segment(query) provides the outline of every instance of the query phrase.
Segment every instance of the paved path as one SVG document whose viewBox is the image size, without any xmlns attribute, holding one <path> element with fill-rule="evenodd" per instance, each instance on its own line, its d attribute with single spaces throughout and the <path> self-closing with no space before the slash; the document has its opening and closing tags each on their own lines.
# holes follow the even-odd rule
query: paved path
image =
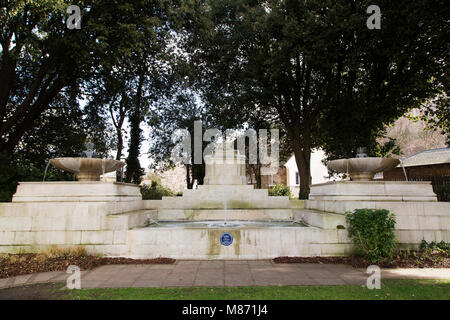
<svg viewBox="0 0 450 320">
<path fill-rule="evenodd" d="M 357 269 L 347 265 L 325 264 L 276 264 L 271 261 L 179 261 L 171 265 L 110 265 L 102 266 L 90 271 L 82 271 L 81 288 L 109 288 L 132 287 L 180 287 L 203 286 L 236 286 L 311 285 L 365 285 L 368 275 L 365 274 L 365 269 Z M 382 274 L 382 279 L 450 279 L 450 269 L 383 269 Z M 38 283 L 65 282 L 69 275 L 64 272 L 48 272 L 0 279 L 0 289 L 9 287 L 34 284 Z"/>
</svg>

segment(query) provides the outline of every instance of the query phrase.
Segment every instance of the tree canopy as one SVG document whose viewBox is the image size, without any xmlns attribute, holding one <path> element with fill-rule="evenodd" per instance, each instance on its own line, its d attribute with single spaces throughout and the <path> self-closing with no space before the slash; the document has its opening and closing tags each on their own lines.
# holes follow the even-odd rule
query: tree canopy
<svg viewBox="0 0 450 320">
<path fill-rule="evenodd" d="M 255 113 L 265 117 L 274 117 L 284 125 L 294 152 L 301 177 L 300 198 L 306 198 L 309 193 L 311 148 L 323 147 L 331 157 L 348 156 L 359 146 L 374 147 L 374 142 L 384 125 L 396 119 L 411 108 L 419 105 L 427 99 L 445 90 L 446 58 L 448 51 L 447 33 L 445 29 L 445 1 L 382 1 L 378 3 L 382 11 L 381 29 L 372 30 L 367 27 L 369 1 L 354 1 L 342 2 L 317 0 L 299 1 L 264 1 L 217 0 L 208 2 L 198 20 L 198 27 L 192 38 L 192 54 L 205 100 L 233 117 L 245 118 Z"/>
<path fill-rule="evenodd" d="M 350 157 L 358 146 L 368 147 L 368 154 L 381 154 L 393 149 L 393 140 L 381 147 L 376 143 L 386 126 L 409 110 L 438 97 L 425 111 L 431 125 L 449 133 L 448 83 L 448 30 L 447 4 L 445 0 L 377 1 L 381 11 L 380 29 L 369 29 L 367 8 L 373 4 L 367 0 L 338 1 L 328 0 L 77 0 L 17 0 L 0 3 L 0 155 L 4 168 L 0 182 L 9 195 L 18 180 L 39 179 L 49 158 L 59 156 L 78 156 L 86 141 L 92 141 L 103 157 L 115 149 L 115 159 L 127 158 L 126 180 L 139 183 L 142 171 L 139 159 L 142 139 L 152 138 L 151 158 L 165 163 L 173 142 L 169 138 L 174 128 L 192 129 L 194 120 L 202 119 L 204 126 L 225 129 L 252 127 L 282 128 L 283 150 L 295 154 L 301 182 L 300 197 L 305 199 L 309 195 L 311 149 L 321 146 L 330 158 Z M 66 25 L 69 5 L 78 5 L 81 10 L 81 29 L 69 29 Z M 201 181 L 202 167 L 192 167 L 190 176 Z M 149 124 L 151 137 L 143 137 L 142 124 Z M 51 176 L 67 179 L 71 176 L 50 171 Z"/>
</svg>

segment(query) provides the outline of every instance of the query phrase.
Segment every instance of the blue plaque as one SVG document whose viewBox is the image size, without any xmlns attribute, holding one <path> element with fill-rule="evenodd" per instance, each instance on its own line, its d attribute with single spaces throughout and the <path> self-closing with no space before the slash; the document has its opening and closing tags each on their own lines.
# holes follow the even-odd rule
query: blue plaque
<svg viewBox="0 0 450 320">
<path fill-rule="evenodd" d="M 229 233 L 223 233 L 220 238 L 220 241 L 223 246 L 228 246 L 232 244 L 233 242 L 233 236 Z"/>
</svg>

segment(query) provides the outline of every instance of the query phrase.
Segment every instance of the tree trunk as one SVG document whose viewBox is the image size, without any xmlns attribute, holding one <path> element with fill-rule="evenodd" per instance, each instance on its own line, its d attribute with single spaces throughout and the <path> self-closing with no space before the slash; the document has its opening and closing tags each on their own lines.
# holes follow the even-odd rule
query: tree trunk
<svg viewBox="0 0 450 320">
<path fill-rule="evenodd" d="M 116 128 L 117 137 L 118 141 L 117 146 L 116 160 L 121 160 L 123 149 L 123 138 L 122 129 L 120 128 Z"/>
<path fill-rule="evenodd" d="M 5 48 L 3 48 L 4 51 L 2 59 L 2 64 L 1 68 L 2 76 L 0 82 L 0 119 L 4 122 L 5 120 L 8 100 L 10 95 L 11 88 L 13 87 L 15 76 L 16 61 L 14 61 L 9 57 L 9 53 L 5 51 Z"/>
<path fill-rule="evenodd" d="M 300 183 L 300 186 L 299 199 L 308 199 L 309 197 L 311 181 L 311 174 L 309 165 L 305 165 L 299 168 Z"/>
<path fill-rule="evenodd" d="M 131 182 L 138 184 L 141 182 L 142 170 L 139 160 L 141 140 L 141 131 L 140 127 L 141 119 L 142 88 L 143 88 L 144 77 L 144 73 L 142 70 L 139 76 L 139 81 L 137 89 L 135 103 L 130 118 L 130 141 L 129 152 L 127 160 L 126 182 L 130 183 Z"/>
<path fill-rule="evenodd" d="M 54 83 L 51 88 L 44 93 L 40 94 L 37 99 L 30 108 L 31 112 L 30 110 L 21 120 L 23 121 L 17 123 L 14 131 L 8 134 L 8 139 L 6 143 L 1 143 L 0 150 L 6 152 L 11 153 L 14 149 L 19 143 L 23 136 L 28 130 L 32 129 L 35 122 L 42 114 L 60 91 L 64 87 L 64 83 L 58 79 Z"/>
<path fill-rule="evenodd" d="M 192 189 L 193 187 L 193 178 L 192 180 L 190 172 L 191 170 L 191 165 L 187 164 L 185 165 L 186 171 L 186 179 L 187 189 Z"/>
<path fill-rule="evenodd" d="M 310 191 L 311 177 L 310 163 L 311 153 L 311 149 L 309 148 L 301 147 L 299 143 L 294 143 L 293 149 L 299 174 L 300 180 L 300 186 L 299 199 L 308 199 Z"/>
<path fill-rule="evenodd" d="M 117 151 L 116 156 L 116 160 L 120 161 L 122 156 L 123 146 L 123 136 L 121 128 L 116 128 L 116 130 L 118 138 Z M 122 168 L 116 171 L 116 181 L 121 182 L 122 182 L 123 178 L 123 176 L 122 172 L 123 168 Z"/>
<path fill-rule="evenodd" d="M 259 162 L 256 166 L 256 187 L 257 189 L 261 189 L 262 188 L 262 184 L 261 169 L 261 165 Z"/>
<path fill-rule="evenodd" d="M 193 175 L 193 180 L 197 180 L 198 185 L 202 185 L 204 184 L 205 170 L 205 166 L 204 162 L 201 164 L 194 164 L 192 167 L 192 172 L 193 170 L 192 177 Z"/>
</svg>

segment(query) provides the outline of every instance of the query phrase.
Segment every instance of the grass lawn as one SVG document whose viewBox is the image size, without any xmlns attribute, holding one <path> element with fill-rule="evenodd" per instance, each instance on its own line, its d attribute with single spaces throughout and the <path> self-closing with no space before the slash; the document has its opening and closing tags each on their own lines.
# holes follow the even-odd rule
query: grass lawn
<svg viewBox="0 0 450 320">
<path fill-rule="evenodd" d="M 384 286 L 379 290 L 370 290 L 365 287 L 357 286 L 296 286 L 244 287 L 219 287 L 213 288 L 209 287 L 175 288 L 134 288 L 100 289 L 67 290 L 61 299 L 102 300 L 215 300 L 316 300 L 339 300 L 343 299 L 360 300 L 403 300 L 408 299 L 431 300 L 439 299 L 444 300 L 450 300 L 450 280 L 384 280 Z"/>
</svg>

